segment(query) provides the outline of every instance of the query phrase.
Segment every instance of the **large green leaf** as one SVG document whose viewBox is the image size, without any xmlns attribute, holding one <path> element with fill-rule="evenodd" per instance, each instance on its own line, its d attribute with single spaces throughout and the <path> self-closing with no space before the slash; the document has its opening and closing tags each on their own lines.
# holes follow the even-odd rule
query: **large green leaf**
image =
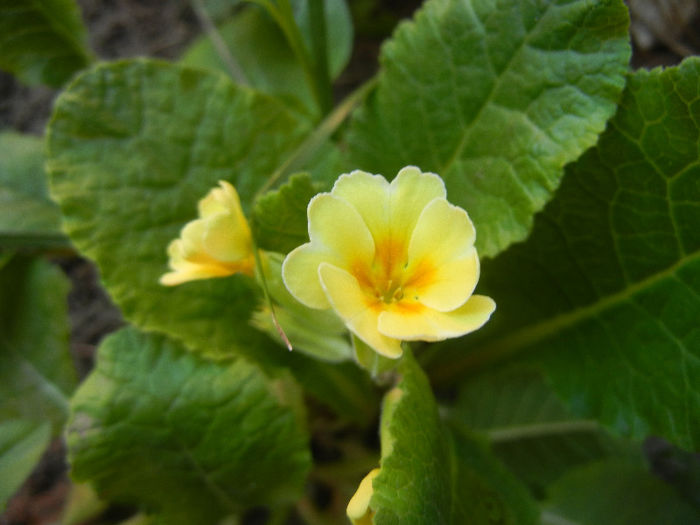
<svg viewBox="0 0 700 525">
<path fill-rule="evenodd" d="M 668 486 L 641 467 L 620 462 L 611 461 L 594 464 L 574 470 L 556 483 L 551 488 L 550 498 L 545 503 L 542 515 L 542 525 L 660 525 L 687 525 L 700 522 L 700 512 L 685 502 Z"/>
<path fill-rule="evenodd" d="M 131 321 L 145 328 L 170 332 L 197 347 L 206 344 L 210 353 L 229 353 L 233 350 L 255 353 L 265 339 L 247 323 L 260 294 L 253 280 L 239 276 L 194 282 L 170 288 L 159 285 L 158 278 L 167 270 L 166 247 L 188 221 L 196 218 L 196 204 L 220 178 L 234 183 L 246 207 L 256 190 L 284 159 L 288 158 L 308 133 L 308 126 L 294 117 L 278 101 L 235 86 L 222 75 L 146 60 L 136 60 L 101 65 L 79 77 L 57 101 L 48 134 L 49 170 L 52 176 L 52 192 L 62 207 L 66 230 L 79 249 L 97 262 L 108 291 Z"/>
<path fill-rule="evenodd" d="M 243 276 L 197 281 L 174 287 L 159 286 L 158 279 L 167 269 L 166 246 L 196 214 L 197 202 L 222 178 L 235 184 L 246 208 L 267 177 L 293 157 L 310 131 L 309 124 L 300 120 L 275 99 L 233 85 L 224 75 L 148 60 L 134 60 L 100 65 L 78 77 L 57 100 L 48 135 L 48 168 L 52 178 L 52 193 L 62 207 L 65 228 L 78 249 L 97 262 L 106 288 L 129 320 L 145 329 L 165 332 L 186 342 L 189 347 L 208 354 L 229 355 L 242 352 L 262 365 L 289 366 L 305 387 L 323 401 L 353 418 L 371 417 L 376 396 L 366 375 L 352 364 L 334 365 L 321 363 L 278 347 L 249 323 L 262 295 L 253 280 Z M 327 146 L 308 161 L 316 180 L 335 179 L 333 148 Z"/>
<path fill-rule="evenodd" d="M 68 338 L 69 330 L 66 299 L 68 282 L 59 269 L 41 260 L 16 256 L 0 269 L 0 420 L 21 419 L 36 423 L 51 422 L 54 435 L 59 433 L 68 414 L 68 398 L 75 384 L 75 373 L 68 349 Z"/>
<path fill-rule="evenodd" d="M 67 437 L 73 476 L 79 480 L 91 481 L 100 494 L 111 500 L 138 504 L 150 511 L 161 513 L 172 524 L 212 523 L 223 516 L 260 504 L 276 504 L 293 501 L 300 493 L 311 462 L 300 392 L 285 376 L 272 379 L 264 376 L 258 368 L 241 359 L 231 362 L 212 362 L 196 356 L 161 336 L 148 335 L 126 328 L 106 339 L 99 349 L 97 367 L 80 387 L 72 400 Z"/>
<path fill-rule="evenodd" d="M 85 45 L 85 30 L 79 10 L 74 0 L 0 0 L 0 67 L 14 74 L 24 82 L 30 84 L 45 84 L 56 87 L 60 86 L 75 72 L 87 66 L 90 60 L 90 54 Z"/>
<path fill-rule="evenodd" d="M 597 422 L 573 417 L 544 382 L 540 374 L 527 368 L 511 367 L 504 370 L 486 373 L 461 385 L 457 402 L 450 412 L 450 420 L 461 428 L 466 428 L 487 438 L 491 444 L 493 452 L 537 494 L 542 496 L 546 487 L 574 466 L 625 453 L 624 444 L 616 442 L 601 429 Z"/>
<path fill-rule="evenodd" d="M 555 389 L 579 417 L 598 419 L 622 435 L 640 439 L 651 433 L 665 436 L 681 447 L 693 450 L 700 446 L 700 265 L 700 161 L 697 154 L 700 141 L 700 60 L 694 58 L 668 70 L 640 71 L 631 76 L 618 113 L 597 145 L 568 170 L 558 194 L 538 219 L 531 238 L 483 266 L 481 290 L 494 297 L 499 307 L 489 328 L 473 340 L 478 350 L 469 353 L 460 341 L 438 349 L 439 363 L 433 370 L 436 381 L 451 380 L 471 366 L 519 352 L 543 366 Z"/>
<path fill-rule="evenodd" d="M 17 419 L 0 422 L 0 481 L 0 512 L 2 512 L 8 500 L 32 471 L 51 440 L 51 423 Z"/>
<path fill-rule="evenodd" d="M 0 247 L 11 248 L 22 246 L 62 246 L 67 242 L 60 230 L 60 212 L 57 205 L 49 199 L 44 169 L 43 140 L 37 137 L 9 132 L 1 132 L 0 137 Z"/>
<path fill-rule="evenodd" d="M 623 0 L 428 0 L 413 21 L 402 24 L 383 49 L 380 57 L 382 69 L 376 94 L 355 115 L 349 137 L 353 166 L 393 177 L 403 165 L 413 165 L 440 174 L 445 180 L 450 200 L 468 211 L 477 228 L 477 246 L 481 255 L 492 256 L 529 234 L 533 214 L 541 209 L 557 187 L 565 165 L 595 143 L 612 113 L 624 83 L 624 75 L 630 53 L 627 34 L 628 16 Z"/>
<path fill-rule="evenodd" d="M 399 366 L 402 381 L 387 394 L 384 404 L 381 433 L 382 445 L 381 471 L 373 483 L 374 492 L 369 506 L 375 511 L 374 524 L 449 524 L 460 525 L 466 523 L 477 525 L 493 523 L 492 518 L 497 517 L 497 523 L 510 524 L 526 524 L 535 522 L 537 513 L 524 488 L 508 474 L 485 446 L 470 436 L 458 430 L 451 434 L 440 420 L 435 402 L 426 377 L 411 355 L 407 353 Z"/>
</svg>

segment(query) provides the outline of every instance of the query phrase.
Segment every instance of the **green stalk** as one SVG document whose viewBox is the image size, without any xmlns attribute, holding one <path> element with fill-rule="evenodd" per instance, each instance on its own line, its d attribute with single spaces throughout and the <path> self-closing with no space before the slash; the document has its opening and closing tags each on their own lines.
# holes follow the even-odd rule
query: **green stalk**
<svg viewBox="0 0 700 525">
<path fill-rule="evenodd" d="M 309 22 L 311 31 L 312 54 L 314 61 L 314 69 L 315 73 L 314 78 L 319 98 L 319 102 L 323 115 L 327 114 L 331 111 L 333 103 L 332 96 L 332 88 L 328 66 L 327 43 L 327 31 L 325 13 L 325 4 L 324 0 L 309 0 Z"/>
</svg>

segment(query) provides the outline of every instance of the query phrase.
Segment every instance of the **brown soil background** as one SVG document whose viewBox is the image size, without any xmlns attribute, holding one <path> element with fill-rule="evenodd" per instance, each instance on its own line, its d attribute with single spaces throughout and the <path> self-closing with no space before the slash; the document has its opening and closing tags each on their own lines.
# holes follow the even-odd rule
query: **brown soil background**
<svg viewBox="0 0 700 525">
<path fill-rule="evenodd" d="M 198 18 L 186 0 L 77 0 L 88 28 L 90 48 L 103 60 L 146 55 L 174 60 L 202 31 Z M 633 68 L 678 64 L 684 56 L 700 54 L 700 8 L 697 0 L 628 0 L 632 13 Z M 73 287 L 68 299 L 72 329 L 71 348 L 79 375 L 83 377 L 89 372 L 96 346 L 103 337 L 124 324 L 120 314 L 100 285 L 96 269 L 90 262 L 79 257 L 67 257 L 56 261 L 70 278 Z M 53 443 L 34 472 L 10 502 L 5 513 L 0 516 L 0 525 L 46 525 L 59 522 L 70 487 L 63 443 L 60 439 Z M 379 46 L 399 20 L 408 16 L 423 2 L 392 0 L 349 0 L 354 13 L 364 13 L 356 25 L 355 47 L 350 64 L 337 82 L 337 97 L 341 96 L 376 72 Z M 0 72 L 0 130 L 9 129 L 42 136 L 57 91 L 41 87 L 29 88 L 18 83 L 11 75 Z M 686 470 L 663 440 L 649 440 L 646 448 L 653 466 L 661 476 L 673 481 Z M 102 516 L 99 523 L 117 523 L 129 516 L 131 510 L 116 508 Z M 265 523 L 264 513 L 254 512 L 243 523 Z M 301 523 L 293 519 L 288 523 Z"/>
</svg>

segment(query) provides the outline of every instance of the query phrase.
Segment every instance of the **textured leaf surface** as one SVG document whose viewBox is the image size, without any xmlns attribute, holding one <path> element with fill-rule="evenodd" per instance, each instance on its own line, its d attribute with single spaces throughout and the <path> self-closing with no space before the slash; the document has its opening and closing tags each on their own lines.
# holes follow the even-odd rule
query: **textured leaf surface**
<svg viewBox="0 0 700 525">
<path fill-rule="evenodd" d="M 0 512 L 4 509 L 6 503 L 32 471 L 38 462 L 51 439 L 51 425 L 47 422 L 40 422 L 18 419 L 0 422 L 0 474 Z"/>
<path fill-rule="evenodd" d="M 61 205 L 66 229 L 78 248 L 97 262 L 108 291 L 132 321 L 145 328 L 166 331 L 199 347 L 206 341 L 210 353 L 229 353 L 234 350 L 255 353 L 265 339 L 247 323 L 260 293 L 252 280 L 239 276 L 194 282 L 175 287 L 162 287 L 157 280 L 167 269 L 166 247 L 188 221 L 196 218 L 196 203 L 221 179 L 234 183 L 246 208 L 255 191 L 310 131 L 275 100 L 235 86 L 224 76 L 151 61 L 129 61 L 100 66 L 81 76 L 57 101 L 48 139 L 49 167 L 52 177 L 52 192 Z"/>
<path fill-rule="evenodd" d="M 700 522 L 700 512 L 685 502 L 668 486 L 662 481 L 654 477 L 641 467 L 611 461 L 598 463 L 574 470 L 551 487 L 550 497 L 543 507 L 543 525 L 626 525 L 630 524 L 645 525 L 686 525 Z"/>
<path fill-rule="evenodd" d="M 90 58 L 84 42 L 85 30 L 78 7 L 74 0 L 0 0 L 0 68 L 12 73 L 27 84 L 45 84 L 56 87 L 61 86 L 72 74 L 88 65 Z"/>
<path fill-rule="evenodd" d="M 625 453 L 625 446 L 604 433 L 596 422 L 573 417 L 535 371 L 516 367 L 495 372 L 487 373 L 464 383 L 460 389 L 458 400 L 449 418 L 461 427 L 488 438 L 494 453 L 538 495 L 543 494 L 546 487 L 574 466 Z"/>
<path fill-rule="evenodd" d="M 435 378 L 456 377 L 460 371 L 485 359 L 521 352 L 543 366 L 556 390 L 577 416 L 597 418 L 620 434 L 640 439 L 650 434 L 665 436 L 683 448 L 695 450 L 700 444 L 700 275 L 700 59 L 687 59 L 679 68 L 638 72 L 631 76 L 618 113 L 596 147 L 571 166 L 555 199 L 538 219 L 531 238 L 483 267 L 481 290 L 495 298 L 499 307 L 491 325 L 480 335 L 489 339 L 470 354 L 457 342 L 450 353 L 443 348 Z"/>
<path fill-rule="evenodd" d="M 193 282 L 176 287 L 162 287 L 157 280 L 167 269 L 166 247 L 188 221 L 196 218 L 196 204 L 221 178 L 235 184 L 246 208 L 265 179 L 293 153 L 311 129 L 276 100 L 233 85 L 225 76 L 149 60 L 136 60 L 101 65 L 80 76 L 57 101 L 48 136 L 49 166 L 52 193 L 62 207 L 65 229 L 78 249 L 98 263 L 105 286 L 129 320 L 143 328 L 169 333 L 200 352 L 221 355 L 244 353 L 262 365 L 279 365 L 291 368 L 305 388 L 332 407 L 355 418 L 370 416 L 374 409 L 368 410 L 376 396 L 366 375 L 352 364 L 334 366 L 318 362 L 280 348 L 250 324 L 250 318 L 262 295 L 252 279 L 240 276 Z M 309 160 L 315 180 L 335 179 L 332 148 L 321 148 L 319 155 Z"/>
<path fill-rule="evenodd" d="M 261 248 L 286 254 L 298 246 L 308 241 L 307 206 L 311 198 L 319 192 L 318 186 L 314 184 L 308 174 L 296 174 L 291 177 L 288 182 L 275 191 L 265 195 L 258 200 L 255 206 L 253 224 L 257 243 Z"/>
<path fill-rule="evenodd" d="M 134 503 L 167 516 L 169 524 L 214 523 L 222 516 L 255 505 L 294 501 L 303 485 L 310 459 L 299 392 L 285 379 L 268 379 L 254 366 L 242 360 L 225 363 L 215 363 L 198 357 L 160 336 L 148 336 L 131 328 L 110 336 L 100 347 L 96 369 L 80 387 L 72 400 L 67 437 L 73 474 L 77 480 L 90 480 L 101 494 L 110 500 Z"/>
<path fill-rule="evenodd" d="M 68 398 L 75 384 L 75 375 L 68 349 L 68 335 L 69 331 L 66 298 L 69 284 L 59 269 L 41 260 L 16 256 L 0 269 L 0 420 L 19 419 L 40 423 L 50 421 L 54 434 L 58 434 L 68 413 Z"/>
<path fill-rule="evenodd" d="M 57 205 L 49 199 L 44 166 L 43 141 L 37 137 L 9 132 L 2 132 L 0 136 L 0 246 L 11 247 L 20 244 L 43 245 L 62 244 L 66 242 L 60 230 L 60 211 Z"/>
<path fill-rule="evenodd" d="M 373 483 L 374 492 L 370 504 L 376 512 L 374 522 L 379 525 L 390 524 L 457 524 L 471 523 L 478 525 L 492 523 L 491 518 L 497 515 L 499 523 L 508 524 L 535 523 L 536 512 L 523 487 L 514 480 L 484 446 L 466 434 L 459 432 L 450 434 L 439 418 L 436 405 L 426 378 L 410 354 L 405 354 L 399 369 L 402 378 L 398 386 L 386 395 L 382 420 L 382 451 L 381 470 Z"/>
<path fill-rule="evenodd" d="M 353 166 L 393 177 L 404 164 L 439 173 L 445 180 L 450 201 L 466 209 L 474 221 L 478 234 L 476 243 L 481 255 L 492 256 L 529 234 L 533 214 L 541 209 L 558 185 L 564 167 L 594 143 L 614 109 L 622 88 L 629 54 L 626 8 L 621 0 L 592 1 L 486 0 L 429 0 L 411 22 L 402 24 L 380 53 L 382 69 L 376 93 L 354 117 L 349 138 Z"/>
</svg>

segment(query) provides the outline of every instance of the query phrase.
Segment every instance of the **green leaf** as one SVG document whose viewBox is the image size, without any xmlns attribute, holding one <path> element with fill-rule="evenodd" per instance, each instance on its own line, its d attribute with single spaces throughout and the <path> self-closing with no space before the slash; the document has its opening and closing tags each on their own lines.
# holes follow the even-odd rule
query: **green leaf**
<svg viewBox="0 0 700 525">
<path fill-rule="evenodd" d="M 46 84 L 58 88 L 75 72 L 87 66 L 90 60 L 90 54 L 85 45 L 85 30 L 78 7 L 73 0 L 0 0 L 0 68 L 12 73 L 27 84 Z"/>
<path fill-rule="evenodd" d="M 212 362 L 196 356 L 179 345 L 160 336 L 143 334 L 133 329 L 126 329 L 106 338 L 99 350 L 97 367 L 80 387 L 72 400 L 67 439 L 73 475 L 78 480 L 90 480 L 101 495 L 112 501 L 135 503 L 150 511 L 162 514 L 171 524 L 214 523 L 222 517 L 256 505 L 289 503 L 299 496 L 311 462 L 300 392 L 286 377 L 268 378 L 258 368 L 241 359 L 227 362 Z"/>
<path fill-rule="evenodd" d="M 75 373 L 68 349 L 68 339 L 69 331 L 66 298 L 69 284 L 59 269 L 41 260 L 16 256 L 0 269 L 0 420 L 19 419 L 37 423 L 50 422 L 55 436 L 60 432 L 64 421 L 68 414 L 68 396 L 75 386 Z"/>
<path fill-rule="evenodd" d="M 12 249 L 22 246 L 41 247 L 64 246 L 68 242 L 60 229 L 60 209 L 48 196 L 47 182 L 43 166 L 44 159 L 42 138 L 10 132 L 1 132 L 0 137 L 0 247 Z"/>
<path fill-rule="evenodd" d="M 535 523 L 536 511 L 524 488 L 513 479 L 485 447 L 468 435 L 458 432 L 451 435 L 439 419 L 437 408 L 427 379 L 408 351 L 399 366 L 401 381 L 385 398 L 381 427 L 382 449 L 381 471 L 373 483 L 374 492 L 369 506 L 376 512 L 373 522 L 379 525 L 399 523 L 404 524 L 489 524 L 496 515 L 498 523 L 508 524 Z"/>
<path fill-rule="evenodd" d="M 260 248 L 286 254 L 296 247 L 309 241 L 306 208 L 310 199 L 320 191 L 318 185 L 315 185 L 307 173 L 300 173 L 291 176 L 288 182 L 275 191 L 270 192 L 264 195 L 256 202 L 253 212 L 253 225 L 256 241 Z"/>
<path fill-rule="evenodd" d="M 697 157 L 700 134 L 698 95 L 700 88 L 700 60 L 692 58 L 676 68 L 631 74 L 619 111 L 597 145 L 568 170 L 558 194 L 537 220 L 531 239 L 483 266 L 480 290 L 495 298 L 498 308 L 491 325 L 473 340 L 476 350 L 466 353 L 460 342 L 435 350 L 441 361 L 433 370 L 436 381 L 449 381 L 468 369 L 518 352 L 543 367 L 556 391 L 578 417 L 596 418 L 620 434 L 639 440 L 651 434 L 664 436 L 685 449 L 696 450 L 700 444 L 700 330 L 700 162 Z"/>
<path fill-rule="evenodd" d="M 332 80 L 337 78 L 347 64 L 351 56 L 353 45 L 353 33 L 352 18 L 346 0 L 324 0 L 324 10 L 326 26 L 326 50 L 328 61 L 328 69 Z M 291 0 L 294 16 L 307 49 L 312 50 L 312 33 L 314 29 L 311 25 L 309 14 L 309 0 Z"/>
<path fill-rule="evenodd" d="M 550 497 L 543 507 L 542 525 L 632 525 L 686 525 L 700 522 L 700 513 L 677 496 L 672 489 L 660 480 L 653 477 L 644 468 L 620 462 L 609 461 L 598 463 L 575 470 L 565 476 L 551 487 Z"/>
<path fill-rule="evenodd" d="M 413 21 L 401 24 L 390 41 L 383 47 L 380 59 L 382 68 L 376 93 L 356 114 L 348 137 L 352 166 L 393 177 L 404 164 L 439 173 L 445 181 L 450 201 L 468 210 L 478 232 L 476 244 L 481 256 L 493 256 L 515 241 L 523 240 L 531 230 L 533 214 L 542 208 L 558 185 L 565 166 L 594 144 L 614 110 L 622 88 L 630 52 L 627 33 L 628 13 L 622 0 L 579 0 L 555 1 L 505 0 L 494 2 L 467 0 L 428 0 Z"/>
<path fill-rule="evenodd" d="M 223 75 L 150 60 L 133 60 L 100 65 L 78 77 L 57 100 L 48 134 L 48 169 L 52 179 L 52 193 L 61 206 L 66 230 L 78 249 L 97 262 L 105 287 L 130 321 L 148 331 L 166 332 L 200 353 L 219 355 L 245 354 L 263 367 L 280 366 L 291 368 L 305 388 L 336 410 L 349 410 L 349 417 L 372 417 L 375 394 L 367 377 L 355 367 L 319 363 L 300 354 L 281 349 L 249 323 L 262 294 L 253 280 L 240 276 L 199 281 L 175 287 L 160 286 L 157 278 L 167 271 L 166 247 L 188 221 L 195 219 L 197 202 L 222 178 L 236 185 L 245 207 L 249 207 L 255 193 L 273 172 L 280 174 L 296 157 L 311 129 L 308 123 L 294 115 L 275 99 L 235 86 Z M 336 179 L 334 148 L 320 144 L 317 153 L 306 158 L 316 181 Z"/>
<path fill-rule="evenodd" d="M 450 413 L 450 419 L 461 428 L 466 428 L 488 439 L 494 453 L 538 495 L 543 494 L 546 487 L 574 466 L 609 457 L 626 453 L 624 445 L 606 434 L 595 421 L 587 420 L 573 417 L 556 397 L 537 372 L 523 367 L 509 367 L 505 369 L 483 374 L 466 382 L 460 387 L 457 403 Z"/>
<path fill-rule="evenodd" d="M 0 422 L 0 473 L 0 513 L 4 508 L 7 502 L 33 470 L 51 440 L 51 425 L 47 422 L 40 422 L 21 419 Z"/>
<path fill-rule="evenodd" d="M 230 354 L 235 350 L 260 357 L 261 348 L 268 340 L 247 323 L 260 295 L 254 280 L 239 276 L 193 282 L 175 287 L 162 287 L 157 280 L 167 269 L 166 247 L 188 221 L 196 218 L 196 203 L 221 179 L 234 183 L 246 208 L 259 187 L 311 130 L 275 100 L 235 86 L 225 76 L 149 60 L 133 60 L 101 65 L 80 76 L 57 101 L 48 136 L 49 168 L 52 178 L 52 192 L 63 210 L 66 231 L 79 249 L 97 262 L 107 290 L 131 321 L 146 329 L 170 333 L 209 353 Z"/>
<path fill-rule="evenodd" d="M 284 35 L 267 13 L 255 5 L 240 11 L 229 21 L 219 27 L 218 31 L 229 52 L 240 68 L 250 86 L 262 92 L 279 97 L 290 107 L 303 110 L 308 116 L 316 116 L 319 111 L 305 76 L 304 71 L 285 39 Z M 197 40 L 183 55 L 181 64 L 215 69 L 230 74 L 226 60 L 220 56 L 209 37 L 205 36 Z"/>
</svg>

